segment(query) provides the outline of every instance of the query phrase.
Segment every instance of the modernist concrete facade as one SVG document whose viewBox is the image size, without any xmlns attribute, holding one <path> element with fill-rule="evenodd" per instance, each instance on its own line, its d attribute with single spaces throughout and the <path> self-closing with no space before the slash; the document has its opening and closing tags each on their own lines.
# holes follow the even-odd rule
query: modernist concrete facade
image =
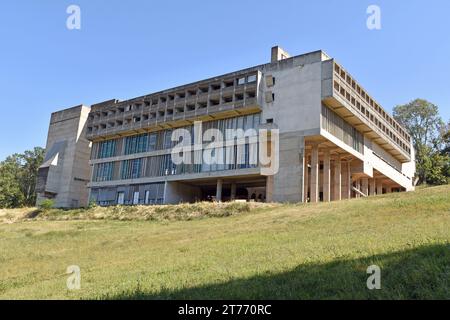
<svg viewBox="0 0 450 320">
<path fill-rule="evenodd" d="M 53 113 L 51 117 L 46 147 L 46 152 L 43 165 L 39 168 L 37 186 L 37 201 L 38 203 L 45 199 L 53 199 L 56 207 L 63 207 L 67 208 L 85 206 L 88 201 L 88 191 L 87 187 L 90 177 L 90 170 L 89 163 L 91 143 L 86 138 L 86 125 L 90 108 L 85 106 L 78 106 L 72 108 Z"/>
<path fill-rule="evenodd" d="M 111 100 L 91 106 L 87 121 L 80 117 L 79 125 L 86 128 L 85 138 L 92 143 L 90 160 L 86 170 L 90 172 L 88 188 L 91 200 L 103 205 L 130 204 L 175 203 L 212 199 L 223 201 L 238 199 L 253 199 L 258 201 L 296 202 L 309 201 L 313 202 L 338 200 L 397 191 L 413 191 L 413 177 L 415 170 L 414 153 L 409 135 L 356 81 L 343 67 L 321 50 L 292 57 L 279 47 L 273 47 L 270 63 L 125 101 Z M 205 130 L 209 128 L 268 129 L 279 129 L 279 140 L 269 142 L 272 146 L 278 143 L 279 170 L 271 176 L 260 166 L 248 162 L 259 146 L 246 141 L 241 161 L 223 165 L 197 164 L 177 165 L 172 162 L 171 151 L 175 143 L 170 137 L 174 129 L 183 128 L 194 132 L 194 121 L 202 121 Z M 56 131 L 49 131 L 49 141 L 60 134 Z M 204 149 L 188 156 L 202 158 Z M 235 138 L 224 136 L 227 141 Z M 51 143 L 47 148 L 50 155 Z"/>
</svg>

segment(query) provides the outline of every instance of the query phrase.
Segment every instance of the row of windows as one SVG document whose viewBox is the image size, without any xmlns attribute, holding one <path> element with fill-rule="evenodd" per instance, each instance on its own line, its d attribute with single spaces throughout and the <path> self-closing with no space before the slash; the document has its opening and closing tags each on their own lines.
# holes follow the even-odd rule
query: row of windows
<svg viewBox="0 0 450 320">
<path fill-rule="evenodd" d="M 199 95 L 218 91 L 222 89 L 256 83 L 257 79 L 256 73 L 251 75 L 228 79 L 210 84 L 200 85 L 200 86 L 184 90 L 179 92 L 156 96 L 150 98 L 139 102 L 132 103 L 109 110 L 101 111 L 98 112 L 89 116 L 90 120 L 111 116 L 122 113 L 132 111 L 140 111 L 143 107 L 156 106 L 159 104 L 164 104 L 169 101 L 181 101 L 188 97 L 193 97 Z M 243 94 L 239 94 L 234 97 L 237 100 L 243 100 L 244 98 Z M 223 101 L 225 103 L 231 101 Z"/>
<path fill-rule="evenodd" d="M 351 147 L 355 150 L 363 154 L 364 152 L 364 139 L 362 134 L 336 114 L 336 113 L 324 106 L 322 106 L 322 127 L 327 131 Z"/>
<path fill-rule="evenodd" d="M 124 205 L 153 204 L 163 204 L 164 196 L 165 183 L 153 183 L 151 184 L 126 186 L 103 188 L 93 188 L 91 192 L 91 201 L 95 201 L 97 204 L 106 206 L 109 205 Z"/>
<path fill-rule="evenodd" d="M 184 156 L 190 158 L 189 163 L 175 164 L 172 160 L 172 155 L 170 154 L 122 161 L 97 164 L 94 167 L 93 181 L 98 182 L 115 180 L 119 178 L 114 176 L 114 170 L 115 166 L 120 166 L 120 179 L 124 180 L 135 179 L 146 177 L 156 177 L 185 174 L 209 172 L 250 168 L 256 168 L 258 165 L 258 143 L 249 143 L 242 145 L 227 146 L 213 150 L 203 150 L 193 151 Z M 210 161 L 203 160 L 210 157 L 216 160 Z"/>
<path fill-rule="evenodd" d="M 105 158 L 123 155 L 127 155 L 153 151 L 170 149 L 179 142 L 172 142 L 172 130 L 168 129 L 152 133 L 149 133 L 95 143 L 92 150 L 92 158 L 95 159 Z M 230 129 L 242 129 L 245 131 L 251 129 L 257 129 L 261 121 L 261 115 L 258 113 L 244 116 L 205 122 L 202 123 L 202 136 L 205 140 L 209 140 L 213 137 L 204 133 L 209 129 L 219 129 L 223 134 L 225 140 L 232 139 L 231 132 L 225 130 Z M 191 144 L 194 144 L 194 125 L 182 127 L 190 133 Z M 122 143 L 124 151 L 121 149 Z"/>
<path fill-rule="evenodd" d="M 378 119 L 375 115 L 366 108 L 349 92 L 342 86 L 340 86 L 338 82 L 334 81 L 334 89 L 345 99 L 365 116 L 365 118 L 371 122 L 376 126 L 383 132 L 390 137 L 393 142 L 403 149 L 406 153 L 410 154 L 410 149 L 409 145 L 405 143 L 391 130 L 387 127 L 380 121 Z"/>
<path fill-rule="evenodd" d="M 339 65 L 335 63 L 335 74 L 343 80 L 350 86 L 353 88 L 363 101 L 366 101 L 373 109 L 375 111 L 391 125 L 402 137 L 408 141 L 411 140 L 407 132 L 388 114 L 361 88 L 351 76 L 342 69 Z"/>
</svg>

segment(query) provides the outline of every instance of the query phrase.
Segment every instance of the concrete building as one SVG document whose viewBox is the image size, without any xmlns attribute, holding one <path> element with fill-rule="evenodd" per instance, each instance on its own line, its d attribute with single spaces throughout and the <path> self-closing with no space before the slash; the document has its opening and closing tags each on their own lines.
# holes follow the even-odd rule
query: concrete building
<svg viewBox="0 0 450 320">
<path fill-rule="evenodd" d="M 87 187 L 90 177 L 90 170 L 89 163 L 91 143 L 86 138 L 86 125 L 90 108 L 85 106 L 79 106 L 53 113 L 51 117 L 46 147 L 46 151 L 44 162 L 39 169 L 37 183 L 37 203 L 39 203 L 44 199 L 53 199 L 57 207 L 73 208 L 87 205 L 88 199 L 88 191 Z"/>
<path fill-rule="evenodd" d="M 415 170 L 414 153 L 409 135 L 367 92 L 343 67 L 321 50 L 292 57 L 279 47 L 273 47 L 270 63 L 124 101 L 110 100 L 92 106 L 86 124 L 86 139 L 92 142 L 89 185 L 90 199 L 101 205 L 174 203 L 213 199 L 220 201 L 236 199 L 253 199 L 258 201 L 297 202 L 308 201 L 313 202 L 338 200 L 398 191 L 413 191 L 413 177 Z M 201 134 L 208 136 L 208 129 L 278 129 L 279 134 L 269 137 L 268 146 L 277 150 L 279 169 L 273 174 L 268 174 L 263 165 L 250 160 L 261 155 L 257 152 L 264 144 L 246 137 L 242 148 L 228 144 L 223 150 L 231 153 L 231 160 L 224 163 L 205 163 L 204 154 L 211 151 L 206 144 L 199 150 L 183 153 L 187 158 L 200 160 L 187 164 L 175 164 L 171 156 L 172 148 L 184 138 L 175 142 L 171 139 L 173 131 L 180 128 L 195 132 L 195 121 L 202 121 Z M 236 141 L 235 137 L 224 134 L 223 141 Z M 194 138 L 189 140 L 188 145 L 195 144 Z M 60 134 L 50 131 L 49 137 Z"/>
</svg>

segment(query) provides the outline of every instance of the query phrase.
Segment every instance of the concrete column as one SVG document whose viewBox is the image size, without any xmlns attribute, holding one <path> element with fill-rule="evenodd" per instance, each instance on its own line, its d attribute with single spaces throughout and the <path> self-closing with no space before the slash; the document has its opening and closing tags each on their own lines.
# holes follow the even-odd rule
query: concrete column
<svg viewBox="0 0 450 320">
<path fill-rule="evenodd" d="M 341 158 L 342 157 L 338 156 L 334 164 L 334 184 L 333 188 L 334 192 L 333 200 L 337 201 L 341 200 L 342 184 L 341 164 Z"/>
<path fill-rule="evenodd" d="M 231 185 L 231 191 L 230 198 L 231 200 L 235 200 L 236 196 L 236 183 L 233 182 Z M 267 199 L 267 194 L 266 197 Z"/>
<path fill-rule="evenodd" d="M 305 203 L 308 202 L 309 181 L 309 170 L 308 163 L 309 165 L 308 156 L 305 156 L 305 159 L 304 164 L 305 162 L 304 169 L 304 192 L 303 190 L 304 196 L 304 201 Z"/>
<path fill-rule="evenodd" d="M 319 152 L 318 145 L 314 145 L 312 150 L 311 161 L 311 180 L 310 185 L 311 201 L 312 203 L 319 202 Z"/>
<path fill-rule="evenodd" d="M 351 171 L 351 161 L 347 161 L 346 166 L 346 173 L 345 178 L 346 182 L 344 192 L 344 199 L 350 199 L 351 197 L 352 186 Z"/>
<path fill-rule="evenodd" d="M 267 176 L 266 179 L 266 202 L 271 203 L 269 202 L 273 202 L 273 198 L 274 180 L 274 176 Z"/>
<path fill-rule="evenodd" d="M 392 193 L 392 187 L 391 186 L 387 186 L 386 189 L 386 193 Z"/>
<path fill-rule="evenodd" d="M 352 175 L 352 169 L 351 160 L 347 161 L 347 187 L 348 185 L 347 191 L 347 195 L 346 193 L 347 199 L 351 199 L 352 197 L 352 190 L 353 186 Z"/>
<path fill-rule="evenodd" d="M 377 180 L 376 187 L 376 191 L 377 195 L 381 195 L 383 193 L 382 190 L 382 183 L 380 179 L 378 182 Z"/>
<path fill-rule="evenodd" d="M 369 194 L 369 182 L 368 178 L 364 178 L 360 181 L 362 182 L 362 186 L 361 190 L 367 197 Z"/>
<path fill-rule="evenodd" d="M 359 179 L 355 181 L 355 185 L 356 189 L 359 189 L 357 190 L 361 191 L 361 180 Z M 355 196 L 356 198 L 360 198 L 360 194 L 357 192 L 356 191 Z"/>
<path fill-rule="evenodd" d="M 221 202 L 222 200 L 222 191 L 223 181 L 222 179 L 218 179 L 217 181 L 216 194 L 216 200 L 217 202 Z"/>
<path fill-rule="evenodd" d="M 371 179 L 370 180 L 370 196 L 374 196 L 376 193 L 376 180 L 377 179 L 373 178 Z"/>
<path fill-rule="evenodd" d="M 330 181 L 331 177 L 330 166 L 330 151 L 326 150 L 324 154 L 323 171 L 323 201 L 328 203 L 331 199 L 331 185 Z"/>
</svg>

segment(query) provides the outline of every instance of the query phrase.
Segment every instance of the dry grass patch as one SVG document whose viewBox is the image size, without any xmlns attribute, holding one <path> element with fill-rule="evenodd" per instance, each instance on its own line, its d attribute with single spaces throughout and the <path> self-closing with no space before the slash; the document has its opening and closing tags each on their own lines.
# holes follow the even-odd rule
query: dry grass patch
<svg viewBox="0 0 450 320">
<path fill-rule="evenodd" d="M 9 210 L 2 210 L 2 214 L 0 214 L 0 220 L 4 223 L 12 223 L 22 221 L 58 221 L 81 220 L 108 220 L 131 221 L 185 221 L 215 217 L 225 217 L 243 214 L 262 208 L 273 208 L 277 204 L 271 204 L 240 202 L 215 203 L 207 202 L 199 202 L 192 204 L 166 205 L 146 206 L 125 206 L 95 207 L 84 209 L 78 209 L 68 210 L 58 209 L 42 210 L 34 208 L 29 208 Z"/>
</svg>

